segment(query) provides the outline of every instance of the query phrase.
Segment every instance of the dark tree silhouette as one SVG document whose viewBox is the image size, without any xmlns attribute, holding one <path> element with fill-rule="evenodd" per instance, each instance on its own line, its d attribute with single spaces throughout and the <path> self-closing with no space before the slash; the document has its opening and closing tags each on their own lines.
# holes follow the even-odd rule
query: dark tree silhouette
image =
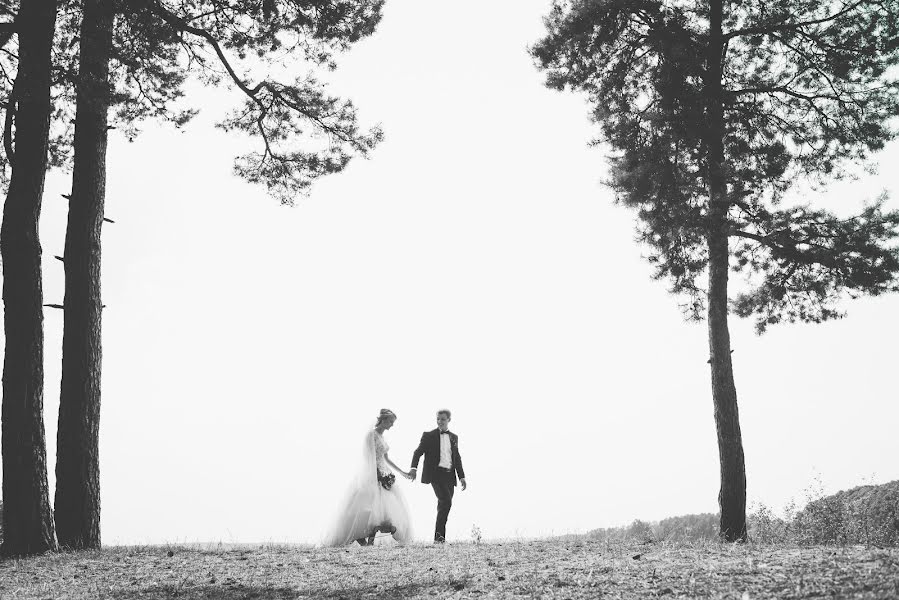
<svg viewBox="0 0 899 600">
<path fill-rule="evenodd" d="M 55 510 L 58 540 L 61 546 L 73 549 L 100 548 L 100 527 L 99 435 L 101 360 L 101 232 L 104 216 L 108 112 L 110 101 L 109 65 L 111 57 L 115 8 L 113 0 L 84 0 L 79 36 L 80 44 L 73 146 L 74 156 L 72 191 L 70 197 L 64 256 L 65 281 L 64 324 L 61 391 L 58 423 Z"/>
<path fill-rule="evenodd" d="M 69 2 L 54 6 L 54 23 L 50 24 L 52 55 L 43 73 L 27 67 L 26 54 L 17 50 L 39 31 L 32 25 L 21 24 L 28 12 L 8 0 L 0 0 L 0 14 L 14 21 L 0 25 L 0 83 L 6 117 L 0 182 L 12 193 L 15 189 L 6 175 L 7 157 L 16 156 L 12 164 L 23 172 L 40 173 L 41 183 L 48 164 L 55 167 L 71 166 L 73 124 L 77 122 L 79 131 L 74 146 L 80 148 L 72 196 L 76 202 L 71 214 L 66 243 L 66 272 L 66 306 L 51 303 L 44 306 L 65 309 L 68 317 L 64 340 L 63 378 L 60 414 L 57 478 L 57 517 L 62 524 L 61 539 L 67 547 L 99 546 L 99 482 L 97 446 L 99 403 L 99 228 L 93 226 L 93 215 L 101 215 L 106 165 L 99 169 L 97 158 L 105 153 L 106 113 L 100 106 L 111 98 L 118 104 L 122 121 L 129 125 L 152 113 L 162 100 L 177 97 L 182 78 L 175 69 L 176 52 L 162 53 L 151 43 L 123 45 L 128 50 L 118 53 L 123 65 L 136 56 L 155 58 L 143 70 L 131 69 L 132 82 L 121 91 L 110 95 L 110 86 L 103 83 L 103 63 L 96 58 L 97 51 L 109 54 L 109 44 L 103 42 L 103 30 L 110 24 L 109 3 Z M 22 143 L 20 136 L 27 131 L 21 109 L 17 112 L 20 82 L 27 87 L 48 86 L 50 125 L 41 156 L 33 152 L 14 153 L 13 146 Z M 3 464 L 30 464 L 29 452 L 41 457 L 34 478 L 46 484 L 46 452 L 41 422 L 41 433 L 28 438 L 35 448 L 4 444 Z M 18 510 L 47 519 L 55 548 L 56 537 L 45 489 L 43 494 L 23 499 Z M 36 236 L 29 231 L 30 223 L 6 227 L 7 237 L 23 236 L 32 239 L 39 253 Z M 7 249 L 14 258 L 10 264 L 23 259 L 19 254 L 34 251 L 31 247 L 18 246 Z M 82 46 L 88 50 L 82 69 L 86 75 L 83 87 L 78 77 Z M 22 554 L 42 551 L 42 546 L 33 544 L 25 549 L 10 549 L 10 553 Z M 81 110 L 75 115 L 76 90 L 84 99 L 96 92 L 97 97 L 81 103 Z M 4 394 L 3 413 L 17 410 Z M 36 383 L 43 387 L 43 369 L 32 378 Z M 179 123 L 187 117 L 174 112 L 169 117 Z M 130 91 L 147 85 L 147 92 L 139 96 Z M 39 261 L 33 276 L 40 282 Z M 17 355 L 7 347 L 7 361 Z M 45 129 L 48 125 L 46 115 L 41 120 Z M 38 142 L 41 137 L 32 135 L 28 138 Z M 41 322 L 37 333 L 43 336 Z"/>
<path fill-rule="evenodd" d="M 846 220 L 807 206 L 778 207 L 791 182 L 804 177 L 818 182 L 846 175 L 846 165 L 864 162 L 896 135 L 887 124 L 899 111 L 896 83 L 889 71 L 899 57 L 899 2 L 889 1 L 750 0 L 746 2 L 654 0 L 556 0 L 546 22 L 548 35 L 530 50 L 552 88 L 586 91 L 605 143 L 613 149 L 611 183 L 619 202 L 637 211 L 640 239 L 648 246 L 656 277 L 669 279 L 689 318 L 708 318 L 712 389 L 721 471 L 719 500 L 721 536 L 728 541 L 746 539 L 746 479 L 727 318 L 730 305 L 738 316 L 755 316 L 758 331 L 781 321 L 817 322 L 841 316 L 835 305 L 844 297 L 895 291 L 899 259 L 895 244 L 899 213 L 883 211 L 883 197 Z M 749 286 L 729 303 L 728 280 L 730 270 L 746 274 Z"/>
<path fill-rule="evenodd" d="M 52 43 L 56 16 L 56 0 L 27 0 L 15 17 L 14 30 L 18 38 L 18 71 L 7 99 L 5 126 L 5 146 L 12 169 L 0 232 L 0 252 L 2 256 L 5 345 L 2 406 L 3 514 L 3 542 L 0 552 L 3 556 L 26 555 L 55 549 L 57 545 L 48 489 L 43 411 L 43 321 L 40 243 L 38 225 L 48 158 Z"/>
</svg>

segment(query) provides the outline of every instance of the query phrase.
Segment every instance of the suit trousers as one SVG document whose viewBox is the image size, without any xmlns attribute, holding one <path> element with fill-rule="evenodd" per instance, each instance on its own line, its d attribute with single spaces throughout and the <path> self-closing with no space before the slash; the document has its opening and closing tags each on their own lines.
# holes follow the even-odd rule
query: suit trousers
<svg viewBox="0 0 899 600">
<path fill-rule="evenodd" d="M 454 476 L 452 472 L 438 468 L 436 471 L 431 483 L 433 489 L 438 500 L 434 539 L 436 541 L 445 541 L 447 519 L 452 506 L 452 500 L 455 488 Z"/>
</svg>

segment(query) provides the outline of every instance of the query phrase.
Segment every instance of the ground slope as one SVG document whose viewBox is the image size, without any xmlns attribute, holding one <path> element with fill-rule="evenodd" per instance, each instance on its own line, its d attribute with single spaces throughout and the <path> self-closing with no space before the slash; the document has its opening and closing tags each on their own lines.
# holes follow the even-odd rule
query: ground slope
<svg viewBox="0 0 899 600">
<path fill-rule="evenodd" d="M 876 599 L 899 598 L 899 549 L 769 547 L 709 543 L 696 545 L 676 544 L 617 545 L 581 540 L 547 540 L 448 544 L 444 547 L 427 545 L 356 547 L 337 549 L 281 547 L 230 548 L 226 547 L 194 548 L 175 547 L 111 548 L 102 551 L 55 555 L 0 562 L 0 596 L 3 600 L 116 598 L 125 599 L 220 599 L 224 600 L 322 598 L 336 599 L 383 598 L 733 598 L 742 600 L 761 598 L 855 598 Z"/>
</svg>

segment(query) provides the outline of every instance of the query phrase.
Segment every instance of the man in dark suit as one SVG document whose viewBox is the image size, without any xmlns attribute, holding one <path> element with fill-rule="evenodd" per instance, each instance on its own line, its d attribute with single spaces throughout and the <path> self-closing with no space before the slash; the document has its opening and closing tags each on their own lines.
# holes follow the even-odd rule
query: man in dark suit
<svg viewBox="0 0 899 600">
<path fill-rule="evenodd" d="M 458 436 L 448 430 L 448 424 L 451 419 L 451 411 L 443 409 L 437 412 L 437 429 L 423 433 L 420 443 L 413 455 L 410 473 L 412 480 L 416 479 L 419 460 L 424 455 L 424 465 L 421 480 L 424 484 L 430 483 L 438 499 L 437 514 L 434 539 L 435 543 L 445 543 L 447 517 L 451 508 L 457 477 L 463 491 L 467 486 L 461 459 L 458 448 Z"/>
</svg>

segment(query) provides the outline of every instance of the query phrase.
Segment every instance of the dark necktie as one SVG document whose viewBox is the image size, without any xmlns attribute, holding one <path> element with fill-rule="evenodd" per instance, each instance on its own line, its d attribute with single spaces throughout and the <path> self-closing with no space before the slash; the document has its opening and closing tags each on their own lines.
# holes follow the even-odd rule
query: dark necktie
<svg viewBox="0 0 899 600">
<path fill-rule="evenodd" d="M 442 431 L 441 429 L 440 433 L 441 435 L 445 434 L 449 434 L 449 433 L 448 429 L 447 431 Z"/>
</svg>

